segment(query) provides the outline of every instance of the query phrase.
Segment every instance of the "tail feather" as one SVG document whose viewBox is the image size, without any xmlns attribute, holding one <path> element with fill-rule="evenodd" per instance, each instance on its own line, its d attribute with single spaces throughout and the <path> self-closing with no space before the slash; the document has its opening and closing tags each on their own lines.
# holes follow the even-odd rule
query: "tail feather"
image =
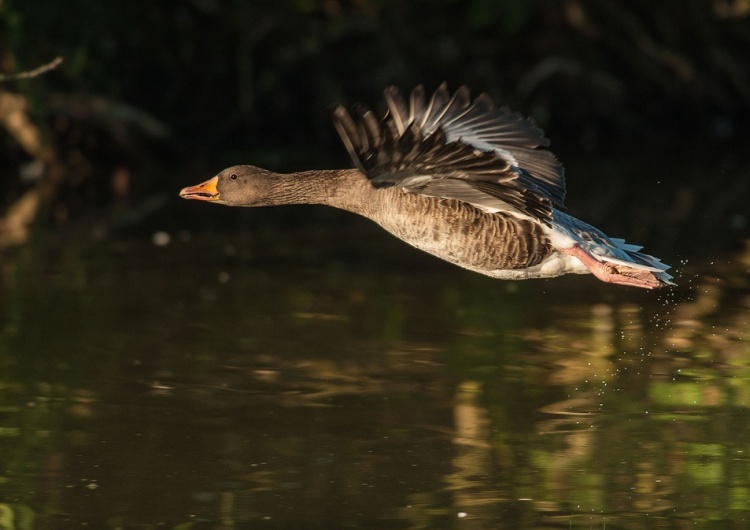
<svg viewBox="0 0 750 530">
<path fill-rule="evenodd" d="M 640 277 L 651 277 L 662 285 L 674 285 L 673 277 L 666 271 L 671 267 L 663 263 L 656 257 L 640 252 L 642 246 L 626 243 L 624 239 L 609 237 L 601 231 L 576 218 L 555 209 L 552 228 L 572 245 L 576 245 L 596 260 L 614 265 L 619 273 L 627 276 Z"/>
<path fill-rule="evenodd" d="M 632 244 L 626 243 L 625 239 L 617 238 L 609 238 L 611 241 L 624 250 L 636 252 L 642 249 L 643 247 L 639 245 Z"/>
<path fill-rule="evenodd" d="M 637 260 L 634 258 L 629 260 L 619 259 L 618 258 L 595 252 L 590 253 L 600 261 L 602 261 L 631 268 L 653 272 L 660 272 L 664 269 L 655 266 L 641 260 Z M 628 256 L 632 258 L 632 255 Z"/>
</svg>

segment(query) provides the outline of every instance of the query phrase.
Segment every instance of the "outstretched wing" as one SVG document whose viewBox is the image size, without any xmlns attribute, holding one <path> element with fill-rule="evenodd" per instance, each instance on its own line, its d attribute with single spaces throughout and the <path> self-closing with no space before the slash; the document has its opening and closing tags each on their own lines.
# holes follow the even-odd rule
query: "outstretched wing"
<svg viewBox="0 0 750 530">
<path fill-rule="evenodd" d="M 534 126 L 533 122 L 505 109 L 495 109 L 487 95 L 481 95 L 471 102 L 468 88 L 462 87 L 451 97 L 444 83 L 435 93 L 429 102 L 425 100 L 423 87 L 418 87 L 412 92 L 408 104 L 394 86 L 385 90 L 385 99 L 390 111 L 379 121 L 372 111 L 362 106 L 353 107 L 354 118 L 342 105 L 333 110 L 333 121 L 354 162 L 376 187 L 398 186 L 410 192 L 465 201 L 488 211 L 502 211 L 513 210 L 549 222 L 553 206 L 561 206 L 565 191 L 562 166 L 549 151 L 537 148 L 548 144 L 541 130 Z"/>
</svg>

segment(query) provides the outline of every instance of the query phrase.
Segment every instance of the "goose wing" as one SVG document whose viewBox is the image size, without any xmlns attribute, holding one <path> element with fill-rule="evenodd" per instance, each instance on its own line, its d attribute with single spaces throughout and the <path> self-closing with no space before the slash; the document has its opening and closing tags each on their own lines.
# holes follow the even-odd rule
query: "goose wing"
<svg viewBox="0 0 750 530">
<path fill-rule="evenodd" d="M 506 109 L 495 109 L 489 97 L 484 94 L 471 101 L 467 87 L 461 87 L 451 97 L 444 83 L 427 102 L 421 86 L 413 90 L 408 103 L 394 86 L 385 90 L 385 98 L 389 111 L 381 121 L 366 106 L 354 106 L 352 114 L 340 105 L 333 110 L 333 121 L 350 155 L 357 166 L 376 187 L 398 186 L 410 192 L 465 201 L 487 211 L 513 211 L 549 222 L 554 206 L 561 206 L 565 191 L 563 167 L 550 152 L 539 148 L 548 145 L 548 141 L 532 121 Z"/>
</svg>

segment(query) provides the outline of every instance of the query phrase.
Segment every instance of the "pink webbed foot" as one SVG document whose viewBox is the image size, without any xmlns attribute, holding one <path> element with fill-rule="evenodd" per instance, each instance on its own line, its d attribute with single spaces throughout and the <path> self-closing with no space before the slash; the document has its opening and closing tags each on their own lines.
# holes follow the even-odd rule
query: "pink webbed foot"
<svg viewBox="0 0 750 530">
<path fill-rule="evenodd" d="M 648 289 L 653 289 L 664 285 L 649 271 L 612 263 L 599 261 L 586 252 L 577 245 L 572 246 L 574 247 L 560 250 L 565 253 L 575 257 L 595 275 L 599 279 L 603 282 L 637 287 Z"/>
</svg>

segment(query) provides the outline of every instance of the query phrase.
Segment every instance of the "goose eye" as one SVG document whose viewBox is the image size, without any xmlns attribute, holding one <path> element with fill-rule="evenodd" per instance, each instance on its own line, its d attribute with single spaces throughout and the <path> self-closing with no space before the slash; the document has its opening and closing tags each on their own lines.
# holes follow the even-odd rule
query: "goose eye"
<svg viewBox="0 0 750 530">
<path fill-rule="evenodd" d="M 235 173 L 233 173 L 229 175 L 230 180 L 236 180 L 238 179 L 238 175 Z"/>
</svg>

